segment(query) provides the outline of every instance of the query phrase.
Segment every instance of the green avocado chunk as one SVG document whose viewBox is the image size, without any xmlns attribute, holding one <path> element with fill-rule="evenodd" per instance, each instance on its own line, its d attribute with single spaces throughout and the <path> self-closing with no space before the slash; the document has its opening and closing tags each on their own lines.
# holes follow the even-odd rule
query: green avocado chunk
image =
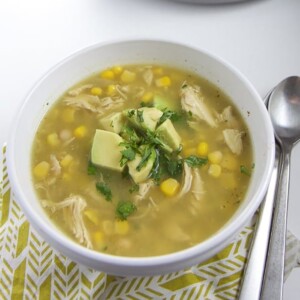
<svg viewBox="0 0 300 300">
<path fill-rule="evenodd" d="M 150 131 L 154 131 L 156 127 L 159 120 L 163 113 L 158 109 L 154 107 L 141 107 L 143 108 L 135 109 L 128 109 L 124 111 L 123 112 L 124 115 L 131 124 L 138 128 L 143 129 L 149 129 Z"/>
<path fill-rule="evenodd" d="M 97 128 L 94 137 L 91 152 L 91 162 L 96 165 L 114 170 L 121 172 L 125 168 L 120 166 L 120 161 L 122 156 L 121 151 L 125 149 L 125 148 L 119 144 L 125 141 L 117 134 L 112 132 L 98 129 Z"/>
<path fill-rule="evenodd" d="M 125 123 L 124 117 L 122 113 L 120 112 L 116 113 L 112 113 L 105 117 L 100 119 L 99 122 L 103 129 L 107 130 L 108 131 L 114 132 L 119 134 L 120 133 L 122 128 Z"/>
<path fill-rule="evenodd" d="M 168 119 L 162 123 L 156 130 L 158 136 L 162 141 L 165 146 L 165 147 L 168 152 L 170 148 L 174 151 L 179 149 L 181 141 L 181 138 L 174 127 L 170 119 Z"/>
<path fill-rule="evenodd" d="M 145 166 L 143 166 L 138 172 L 137 167 L 141 161 L 142 157 L 138 154 L 136 154 L 135 159 L 127 163 L 130 175 L 136 184 L 138 184 L 146 180 L 149 176 L 154 164 L 156 157 L 156 153 L 154 149 L 152 149 L 150 156 Z"/>
</svg>

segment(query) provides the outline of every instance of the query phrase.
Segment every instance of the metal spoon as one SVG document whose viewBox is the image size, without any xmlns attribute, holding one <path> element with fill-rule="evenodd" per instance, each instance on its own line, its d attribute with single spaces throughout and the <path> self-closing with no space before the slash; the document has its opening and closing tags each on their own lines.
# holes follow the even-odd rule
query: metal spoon
<svg viewBox="0 0 300 300">
<path fill-rule="evenodd" d="M 239 293 L 239 300 L 259 300 L 265 266 L 267 252 L 269 241 L 270 231 L 272 220 L 273 208 L 276 188 L 280 150 L 278 143 L 276 146 L 276 152 L 274 166 L 271 178 L 267 192 L 263 202 L 262 203 L 259 210 L 259 214 L 257 219 L 252 240 L 249 251 L 247 262 L 245 266 Z M 269 98 L 274 89 L 273 89 L 265 96 L 264 101 L 265 105 L 268 105 Z"/>
<path fill-rule="evenodd" d="M 271 300 L 282 299 L 283 293 L 284 264 L 287 217 L 289 184 L 290 162 L 291 152 L 293 147 L 300 139 L 300 77 L 294 76 L 286 79 L 279 84 L 274 90 L 270 96 L 268 104 L 268 108 L 274 128 L 276 138 L 282 150 L 282 159 L 280 159 L 278 188 L 276 198 L 271 233 L 263 284 L 261 295 L 261 300 Z"/>
</svg>

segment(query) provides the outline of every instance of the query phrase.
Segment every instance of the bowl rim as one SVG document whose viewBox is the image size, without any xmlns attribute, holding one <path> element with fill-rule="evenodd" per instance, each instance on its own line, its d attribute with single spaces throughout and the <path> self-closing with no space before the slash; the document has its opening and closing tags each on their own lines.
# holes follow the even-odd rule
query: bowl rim
<svg viewBox="0 0 300 300">
<path fill-rule="evenodd" d="M 201 48 L 190 44 L 167 39 L 144 39 L 120 39 L 101 42 L 88 46 L 74 52 L 61 60 L 41 76 L 25 97 L 17 114 L 15 120 L 11 129 L 7 145 L 7 166 L 8 174 L 12 190 L 25 215 L 33 227 L 39 231 L 44 239 L 48 241 L 48 238 L 57 242 L 60 246 L 56 247 L 51 244 L 54 248 L 59 249 L 63 254 L 67 251 L 86 258 L 116 266 L 131 267 L 150 267 L 180 263 L 188 258 L 196 258 L 199 256 L 199 247 L 206 258 L 211 256 L 212 247 L 216 247 L 216 240 L 220 244 L 229 243 L 230 239 L 237 234 L 255 212 L 261 202 L 269 184 L 274 163 L 275 151 L 275 142 L 273 128 L 268 114 L 266 110 L 261 108 L 265 106 L 260 96 L 254 87 L 244 75 L 232 65 L 219 56 Z M 244 209 L 234 220 L 231 220 L 229 226 L 224 226 L 216 233 L 204 241 L 194 246 L 175 252 L 157 256 L 141 257 L 118 256 L 94 251 L 89 249 L 66 238 L 64 234 L 57 234 L 57 230 L 54 226 L 50 227 L 43 222 L 43 218 L 36 213 L 31 207 L 30 202 L 26 201 L 26 196 L 22 188 L 22 183 L 18 180 L 17 169 L 14 159 L 16 146 L 14 138 L 18 129 L 18 123 L 24 109 L 30 101 L 30 97 L 34 92 L 47 78 L 51 74 L 55 72 L 66 63 L 84 54 L 100 47 L 114 45 L 118 44 L 137 43 L 156 43 L 171 44 L 176 47 L 188 48 L 201 53 L 222 65 L 242 81 L 256 100 L 257 104 L 264 115 L 265 122 L 269 147 L 267 151 L 269 152 L 268 159 L 262 181 L 259 187 L 252 197 L 251 205 L 247 205 L 248 209 Z M 223 245 L 220 250 L 226 246 Z M 43 237 L 46 235 L 47 239 Z"/>
</svg>

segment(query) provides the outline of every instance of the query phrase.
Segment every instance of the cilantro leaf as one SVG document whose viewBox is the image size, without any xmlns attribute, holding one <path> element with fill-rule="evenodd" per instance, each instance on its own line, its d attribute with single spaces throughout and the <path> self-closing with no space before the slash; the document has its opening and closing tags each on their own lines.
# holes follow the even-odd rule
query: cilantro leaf
<svg viewBox="0 0 300 300">
<path fill-rule="evenodd" d="M 130 193 L 138 192 L 139 190 L 139 185 L 138 184 L 134 184 L 129 190 Z"/>
<path fill-rule="evenodd" d="M 204 165 L 207 164 L 208 160 L 207 158 L 204 158 L 193 155 L 192 155 L 188 157 L 183 160 L 189 165 L 187 166 L 194 167 L 199 167 Z"/>
<path fill-rule="evenodd" d="M 152 152 L 152 148 L 151 146 L 147 146 L 144 151 L 142 155 L 141 161 L 140 162 L 136 168 L 137 171 L 140 171 L 146 164 L 150 157 Z"/>
<path fill-rule="evenodd" d="M 137 119 L 140 123 L 144 122 L 143 113 L 143 111 L 141 110 L 137 110 Z"/>
<path fill-rule="evenodd" d="M 136 208 L 135 204 L 129 201 L 120 201 L 117 206 L 116 209 L 116 217 L 121 220 L 126 220 L 131 214 L 135 212 L 137 208 Z"/>
<path fill-rule="evenodd" d="M 251 172 L 246 166 L 242 165 L 240 167 L 240 171 L 243 175 L 244 174 L 248 176 L 251 176 Z"/>
<path fill-rule="evenodd" d="M 182 168 L 183 168 L 182 164 L 182 160 L 177 160 L 173 159 L 168 161 L 167 162 L 167 170 L 171 176 L 175 177 L 176 176 L 180 175 L 182 172 Z"/>
<path fill-rule="evenodd" d="M 126 149 L 121 151 L 122 156 L 120 161 L 120 165 L 121 167 L 125 165 L 128 161 L 132 161 L 135 157 L 136 153 L 133 148 L 130 147 Z"/>
<path fill-rule="evenodd" d="M 88 163 L 87 171 L 88 175 L 96 175 L 97 173 L 97 168 L 90 160 Z"/>
<path fill-rule="evenodd" d="M 111 201 L 112 199 L 112 194 L 111 190 L 106 183 L 102 182 L 97 182 L 96 184 L 96 188 L 98 192 L 99 192 L 104 196 L 107 201 Z"/>
<path fill-rule="evenodd" d="M 157 124 L 157 126 L 161 125 L 164 122 L 168 119 L 169 119 L 174 122 L 179 120 L 182 117 L 179 114 L 173 111 L 169 110 L 165 110 L 164 109 L 163 114 L 160 118 Z"/>
</svg>

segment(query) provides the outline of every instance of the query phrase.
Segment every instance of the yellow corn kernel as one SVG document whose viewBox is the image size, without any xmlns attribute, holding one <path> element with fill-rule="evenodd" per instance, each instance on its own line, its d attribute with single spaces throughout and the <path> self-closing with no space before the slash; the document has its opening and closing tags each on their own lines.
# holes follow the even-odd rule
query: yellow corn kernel
<svg viewBox="0 0 300 300">
<path fill-rule="evenodd" d="M 72 108 L 68 107 L 64 109 L 61 115 L 63 121 L 67 123 L 70 123 L 74 121 L 75 117 L 75 110 Z"/>
<path fill-rule="evenodd" d="M 191 155 L 196 155 L 197 151 L 197 149 L 195 148 L 183 148 L 182 152 L 185 157 L 187 157 Z"/>
<path fill-rule="evenodd" d="M 223 158 L 221 164 L 221 166 L 225 169 L 232 171 L 234 171 L 238 170 L 239 166 L 238 162 L 236 158 L 233 154 L 229 153 L 226 153 Z"/>
<path fill-rule="evenodd" d="M 57 134 L 58 133 L 52 133 L 48 135 L 47 138 L 47 142 L 50 146 L 55 147 L 59 145 L 60 144 L 60 140 Z"/>
<path fill-rule="evenodd" d="M 160 188 L 161 190 L 165 195 L 170 197 L 175 195 L 178 192 L 179 188 L 180 185 L 178 181 L 172 178 L 169 178 L 165 180 L 160 184 Z"/>
<path fill-rule="evenodd" d="M 122 73 L 123 69 L 121 66 L 114 66 L 113 68 L 113 72 L 117 75 L 118 75 Z"/>
<path fill-rule="evenodd" d="M 85 137 L 87 133 L 87 129 L 86 126 L 82 125 L 80 126 L 79 126 L 75 129 L 73 133 L 76 138 L 81 138 Z"/>
<path fill-rule="evenodd" d="M 146 92 L 142 97 L 142 101 L 146 103 L 150 102 L 153 98 L 153 93 L 151 92 Z"/>
<path fill-rule="evenodd" d="M 112 85 L 108 85 L 107 88 L 106 92 L 108 96 L 112 96 L 116 94 L 116 86 L 111 84 Z"/>
<path fill-rule="evenodd" d="M 104 220 L 102 223 L 102 228 L 105 234 L 106 235 L 108 236 L 113 234 L 114 232 L 114 225 L 112 221 L 110 220 Z"/>
<path fill-rule="evenodd" d="M 95 249 L 102 250 L 105 248 L 106 244 L 104 238 L 104 233 L 98 230 L 94 232 L 93 232 L 92 236 L 93 244 L 95 248 Z"/>
<path fill-rule="evenodd" d="M 100 223 L 99 217 L 96 210 L 90 209 L 88 209 L 84 211 L 84 215 L 94 224 L 97 225 L 101 224 Z"/>
<path fill-rule="evenodd" d="M 136 78 L 136 73 L 132 72 L 128 70 L 124 70 L 123 73 L 122 72 L 120 79 L 121 77 L 122 82 L 126 83 L 130 83 L 134 81 Z"/>
<path fill-rule="evenodd" d="M 157 68 L 153 68 L 153 70 L 152 70 L 155 75 L 162 75 L 164 71 L 163 68 L 159 67 L 155 67 Z"/>
<path fill-rule="evenodd" d="M 209 175 L 213 177 L 218 178 L 221 174 L 222 169 L 220 165 L 216 164 L 212 164 L 209 166 L 208 173 Z"/>
<path fill-rule="evenodd" d="M 73 156 L 69 154 L 67 154 L 61 159 L 60 164 L 63 168 L 67 168 L 73 160 Z"/>
<path fill-rule="evenodd" d="M 102 95 L 103 91 L 100 87 L 93 87 L 92 89 L 91 87 L 90 93 L 93 95 L 98 96 Z"/>
<path fill-rule="evenodd" d="M 222 161 L 223 155 L 221 151 L 215 151 L 208 154 L 208 159 L 210 163 L 214 164 L 218 164 Z"/>
<path fill-rule="evenodd" d="M 157 87 L 169 87 L 171 85 L 171 81 L 170 77 L 166 76 L 164 76 L 155 80 L 155 83 Z"/>
<path fill-rule="evenodd" d="M 103 70 L 105 71 L 101 72 L 100 76 L 105 79 L 108 79 L 113 80 L 115 77 L 115 75 L 113 71 L 111 70 Z"/>
<path fill-rule="evenodd" d="M 50 170 L 50 164 L 48 162 L 44 161 L 42 161 L 35 166 L 33 170 L 33 173 L 36 178 L 41 180 L 46 178 Z"/>
<path fill-rule="evenodd" d="M 207 156 L 208 152 L 208 144 L 205 142 L 200 142 L 197 147 L 197 154 L 200 156 Z"/>
<path fill-rule="evenodd" d="M 129 224 L 127 220 L 116 220 L 115 223 L 115 233 L 117 234 L 124 235 L 128 233 L 129 229 Z"/>
</svg>

